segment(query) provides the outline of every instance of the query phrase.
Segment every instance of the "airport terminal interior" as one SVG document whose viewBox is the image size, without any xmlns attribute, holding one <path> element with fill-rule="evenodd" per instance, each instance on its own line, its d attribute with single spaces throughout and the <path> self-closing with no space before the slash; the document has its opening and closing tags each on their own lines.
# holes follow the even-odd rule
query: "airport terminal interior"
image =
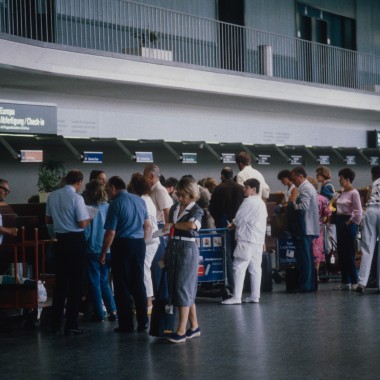
<svg viewBox="0 0 380 380">
<path fill-rule="evenodd" d="M 302 165 L 309 176 L 316 177 L 316 168 L 322 164 L 330 169 L 335 190 L 341 190 L 338 172 L 346 166 L 355 172 L 354 187 L 360 190 L 364 207 L 372 184 L 371 168 L 380 164 L 380 0 L 96 0 L 0 0 L 0 178 L 8 181 L 7 203 L 12 206 L 20 224 L 26 226 L 27 232 L 12 248 L 21 261 L 26 251 L 31 266 L 8 265 L 0 274 L 11 282 L 17 267 L 34 280 L 44 274 L 50 305 L 54 282 L 54 249 L 45 224 L 46 194 L 59 185 L 47 188 L 41 185 L 46 166 L 60 171 L 61 176 L 74 168 L 82 171 L 86 183 L 93 169 L 104 171 L 108 178 L 119 174 L 127 184 L 134 172 L 143 173 L 146 163 L 157 163 L 164 178 L 192 174 L 197 181 L 210 176 L 219 182 L 222 169 L 227 166 L 238 172 L 234 154 L 245 151 L 251 158 L 253 167 L 261 172 L 270 188 L 271 195 L 267 205 L 271 216 L 285 188 L 276 176 L 282 170 Z M 338 380 L 379 378 L 380 296 L 376 284 L 363 293 L 333 290 L 340 282 L 340 272 L 328 256 L 329 267 L 315 293 L 295 293 L 287 291 L 286 268 L 280 265 L 280 242 L 271 232 L 269 218 L 267 236 L 272 260 L 273 290 L 262 293 L 259 304 L 221 305 L 222 297 L 198 294 L 197 305 L 201 336 L 180 344 L 170 344 L 164 339 L 152 337 L 146 332 L 123 334 L 114 333 L 115 322 L 92 323 L 81 317 L 80 326 L 86 330 L 84 335 L 68 336 L 50 333 L 51 307 L 38 308 L 36 283 L 26 292 L 17 284 L 0 284 L 0 372 L 5 379 L 197 379 L 255 379 Z"/>
</svg>

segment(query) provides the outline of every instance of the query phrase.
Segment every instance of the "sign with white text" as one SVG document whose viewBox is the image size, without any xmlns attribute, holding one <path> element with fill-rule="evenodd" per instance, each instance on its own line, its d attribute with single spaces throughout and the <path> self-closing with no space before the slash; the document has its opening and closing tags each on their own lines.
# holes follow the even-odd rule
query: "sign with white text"
<svg viewBox="0 0 380 380">
<path fill-rule="evenodd" d="M 135 152 L 136 160 L 136 162 L 141 163 L 152 163 L 153 161 L 153 153 L 151 152 Z"/>
<path fill-rule="evenodd" d="M 196 164 L 197 162 L 197 153 L 182 153 L 182 163 L 191 164 Z"/>
<path fill-rule="evenodd" d="M 83 163 L 96 163 L 94 164 L 102 163 L 103 161 L 103 152 L 85 152 L 87 151 L 83 152 Z"/>
<path fill-rule="evenodd" d="M 21 162 L 27 163 L 36 162 L 43 162 L 43 151 L 41 150 L 21 150 L 20 158 Z"/>
<path fill-rule="evenodd" d="M 257 163 L 260 165 L 269 165 L 270 163 L 270 161 L 269 161 L 271 157 L 270 155 L 258 155 L 258 158 Z"/>
<path fill-rule="evenodd" d="M 57 106 L 53 105 L 18 103 L 8 103 L 0 100 L 0 132 L 3 133 L 28 134 L 57 134 Z"/>
<path fill-rule="evenodd" d="M 225 163 L 230 163 L 235 164 L 235 154 L 233 153 L 222 153 L 222 162 Z"/>
</svg>

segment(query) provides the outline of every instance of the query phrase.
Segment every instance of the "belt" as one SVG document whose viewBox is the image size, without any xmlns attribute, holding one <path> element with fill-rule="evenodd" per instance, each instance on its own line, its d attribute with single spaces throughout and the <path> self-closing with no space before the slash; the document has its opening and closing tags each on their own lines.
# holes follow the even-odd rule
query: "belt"
<svg viewBox="0 0 380 380">
<path fill-rule="evenodd" d="M 176 236 L 175 236 L 172 236 L 172 239 L 176 240 L 180 240 L 187 241 L 195 242 L 196 239 L 193 237 Z"/>
</svg>

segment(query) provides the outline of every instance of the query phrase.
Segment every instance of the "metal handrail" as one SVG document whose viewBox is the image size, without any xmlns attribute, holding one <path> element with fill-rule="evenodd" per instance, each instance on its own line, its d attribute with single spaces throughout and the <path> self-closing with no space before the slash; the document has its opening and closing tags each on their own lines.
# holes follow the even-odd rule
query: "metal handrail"
<svg viewBox="0 0 380 380">
<path fill-rule="evenodd" d="M 0 33 L 53 43 L 68 48 L 80 48 L 129 56 L 139 56 L 142 61 L 155 61 L 202 69 L 227 71 L 239 75 L 257 75 L 326 86 L 333 86 L 380 93 L 380 57 L 307 41 L 292 37 L 271 33 L 169 10 L 123 0 L 40 0 L 36 1 L 24 0 L 0 0 Z"/>
</svg>

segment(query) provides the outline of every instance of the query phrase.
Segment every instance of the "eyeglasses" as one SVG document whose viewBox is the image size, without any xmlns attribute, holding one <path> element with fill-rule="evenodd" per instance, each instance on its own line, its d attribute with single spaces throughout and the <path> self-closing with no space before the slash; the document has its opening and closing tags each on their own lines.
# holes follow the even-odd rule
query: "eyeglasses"
<svg viewBox="0 0 380 380">
<path fill-rule="evenodd" d="M 8 195 L 10 193 L 10 189 L 2 186 L 0 186 L 0 190 L 1 189 L 7 193 Z"/>
</svg>

